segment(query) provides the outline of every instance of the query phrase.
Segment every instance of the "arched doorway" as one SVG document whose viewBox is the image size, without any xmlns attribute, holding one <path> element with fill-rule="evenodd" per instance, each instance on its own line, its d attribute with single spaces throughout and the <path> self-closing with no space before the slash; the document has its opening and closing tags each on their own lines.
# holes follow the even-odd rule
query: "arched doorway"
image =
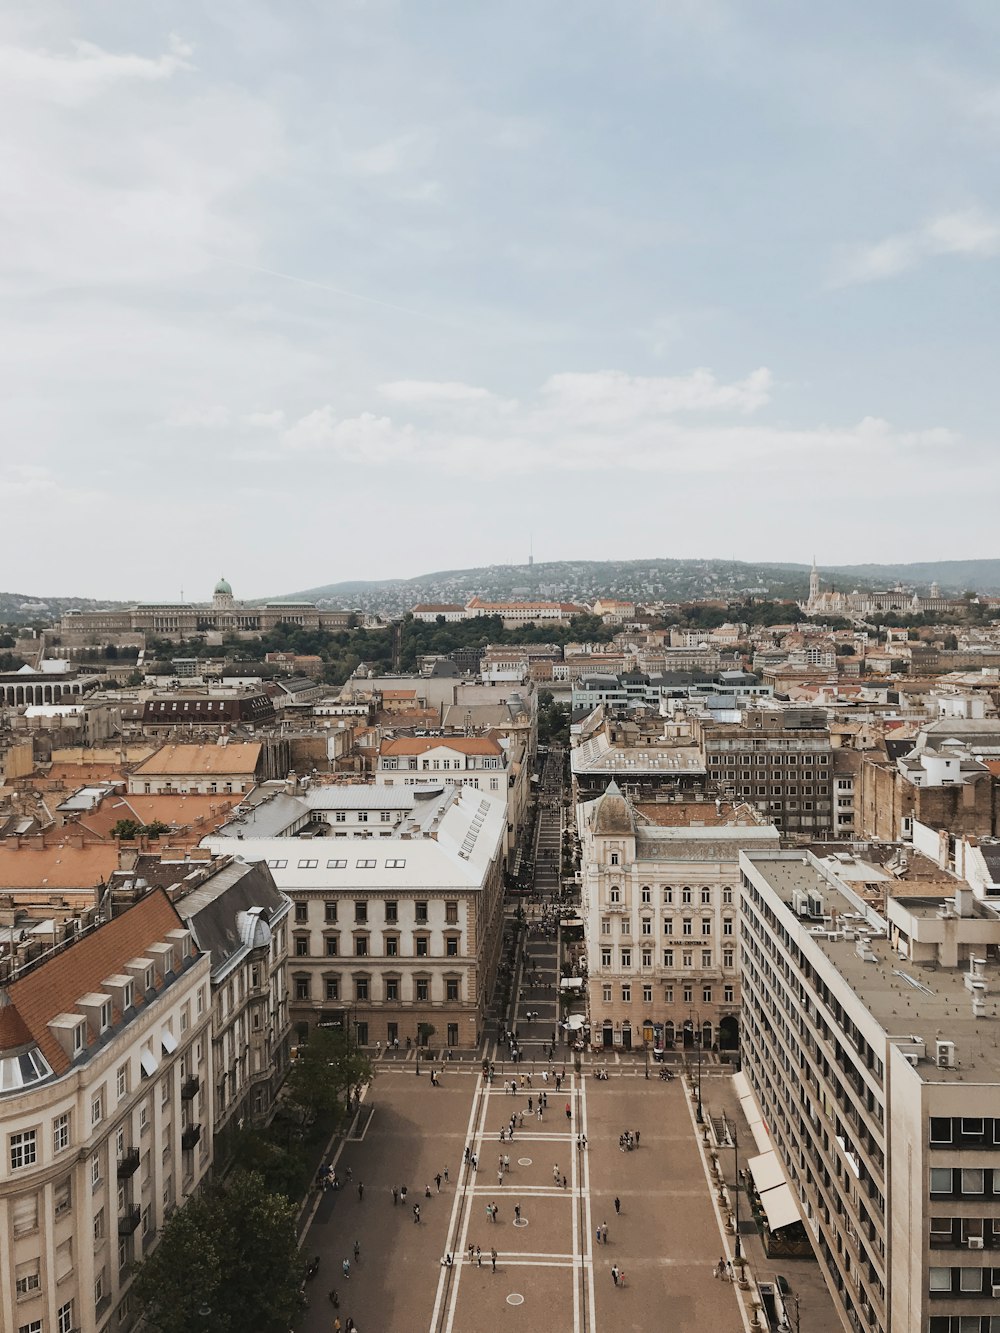
<svg viewBox="0 0 1000 1333">
<path fill-rule="evenodd" d="M 686 1050 L 693 1048 L 694 1044 L 694 1027 L 692 1019 L 684 1020 L 682 1031 L 683 1048 Z"/>
<path fill-rule="evenodd" d="M 673 1047 L 675 1040 L 675 1027 L 674 1022 L 670 1021 L 665 1024 L 664 1033 L 665 1043 L 668 1049 Z"/>
<path fill-rule="evenodd" d="M 622 1045 L 625 1050 L 631 1051 L 632 1047 L 632 1029 L 630 1023 L 627 1021 L 622 1024 Z"/>
<path fill-rule="evenodd" d="M 605 1049 L 610 1049 L 613 1045 L 613 1026 L 610 1020 L 606 1020 L 603 1025 L 602 1032 L 602 1044 Z"/>
<path fill-rule="evenodd" d="M 704 1050 L 711 1050 L 713 1043 L 713 1026 L 711 1022 L 707 1021 L 702 1023 L 701 1036 L 701 1043 Z"/>
</svg>

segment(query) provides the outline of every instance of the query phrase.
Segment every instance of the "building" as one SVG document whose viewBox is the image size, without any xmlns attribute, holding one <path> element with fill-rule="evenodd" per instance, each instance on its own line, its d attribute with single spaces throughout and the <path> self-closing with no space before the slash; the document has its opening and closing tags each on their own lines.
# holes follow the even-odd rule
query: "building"
<svg viewBox="0 0 1000 1333">
<path fill-rule="evenodd" d="M 888 1333 L 949 1333 L 994 1327 L 1000 1286 L 1000 1197 L 995 1170 L 1000 1150 L 1000 1066 L 995 964 L 1000 952 L 1000 921 L 988 903 L 956 881 L 952 897 L 904 897 L 898 885 L 880 914 L 830 866 L 808 852 L 747 850 L 741 854 L 741 962 L 743 993 L 742 1068 L 774 1152 L 750 1161 L 750 1174 L 774 1161 L 808 1230 L 845 1328 Z"/>
<path fill-rule="evenodd" d="M 875 751 L 863 755 L 860 770 L 860 799 L 856 799 L 855 821 L 862 836 L 893 840 L 910 836 L 915 821 L 946 829 L 953 835 L 991 836 L 998 831 L 995 784 L 988 762 L 979 753 L 992 756 L 1000 739 L 1000 725 L 994 721 L 967 721 L 950 719 L 923 727 L 916 739 L 897 743 L 889 742 L 890 755 Z"/>
<path fill-rule="evenodd" d="M 423 623 L 437 623 L 441 621 L 448 623 L 457 623 L 469 618 L 465 606 L 460 604 L 439 603 L 415 604 L 411 613 L 414 620 Z"/>
<path fill-rule="evenodd" d="M 748 808 L 736 809 L 709 802 L 636 808 L 612 780 L 602 797 L 577 805 L 577 826 L 581 844 L 582 903 L 587 953 L 588 995 L 592 1045 L 607 1049 L 679 1042 L 690 1047 L 698 1036 L 706 1047 L 737 1048 L 739 1036 L 738 923 L 738 859 L 741 848 L 777 848 L 779 834 Z M 656 814 L 670 823 L 653 822 Z"/>
<path fill-rule="evenodd" d="M 136 767 L 128 780 L 128 792 L 140 794 L 173 793 L 238 793 L 250 791 L 261 773 L 262 747 L 260 743 L 234 743 L 216 745 L 176 744 L 166 745 Z"/>
<path fill-rule="evenodd" d="M 214 634 L 257 637 L 284 624 L 306 629 L 338 631 L 350 628 L 355 614 L 349 611 L 320 610 L 314 603 L 283 601 L 268 602 L 258 605 L 235 601 L 231 585 L 221 577 L 214 587 L 211 603 L 143 604 L 120 610 L 91 611 L 69 610 L 61 617 L 58 632 L 61 641 L 69 646 L 79 642 L 100 642 L 108 636 L 139 632 L 153 636 L 178 641 Z"/>
<path fill-rule="evenodd" d="M 826 618 L 871 616 L 879 613 L 894 612 L 906 615 L 927 612 L 945 612 L 965 607 L 964 600 L 942 598 L 937 584 L 932 584 L 928 597 L 906 591 L 900 586 L 888 591 L 843 593 L 832 588 L 822 592 L 820 576 L 814 559 L 810 575 L 808 600 L 800 606 L 807 616 Z"/>
<path fill-rule="evenodd" d="M 188 930 L 162 889 L 150 894 L 126 912 L 15 972 L 7 959 L 0 998 L 0 1109 L 4 1142 L 0 1168 L 0 1327 L 10 1330 L 116 1333 L 133 1328 L 137 1312 L 130 1307 L 131 1264 L 146 1255 L 173 1209 L 198 1188 L 211 1164 L 212 1129 L 209 958 L 197 952 Z"/>
<path fill-rule="evenodd" d="M 503 927 L 503 866 L 506 822 L 505 801 L 481 791 L 448 783 L 443 776 L 425 787 L 312 786 L 303 798 L 314 814 L 310 827 L 294 837 L 254 837 L 249 820 L 237 834 L 244 861 L 266 861 L 277 885 L 295 904 L 289 962 L 292 1022 L 302 1037 L 316 1024 L 338 1025 L 355 1033 L 360 1045 L 398 1041 L 473 1048 L 481 1036 L 496 975 Z M 230 852 L 234 843 L 223 837 L 209 837 L 205 844 L 218 852 Z M 267 817 L 258 807 L 257 821 Z"/>
<path fill-rule="evenodd" d="M 732 723 L 694 716 L 691 724 L 695 739 L 702 747 L 710 786 L 726 797 L 753 803 L 782 833 L 803 833 L 813 837 L 826 836 L 833 830 L 833 751 L 825 709 L 768 707 L 742 709 L 739 722 Z"/>
</svg>

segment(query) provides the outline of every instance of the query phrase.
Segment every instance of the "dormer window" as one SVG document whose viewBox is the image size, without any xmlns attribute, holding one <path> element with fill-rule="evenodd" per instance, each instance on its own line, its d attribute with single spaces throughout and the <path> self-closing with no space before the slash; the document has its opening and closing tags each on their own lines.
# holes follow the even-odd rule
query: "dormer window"
<svg viewBox="0 0 1000 1333">
<path fill-rule="evenodd" d="M 112 1014 L 112 1006 L 110 1000 L 102 1003 L 100 1011 L 100 1031 L 105 1031 L 111 1026 Z"/>
</svg>

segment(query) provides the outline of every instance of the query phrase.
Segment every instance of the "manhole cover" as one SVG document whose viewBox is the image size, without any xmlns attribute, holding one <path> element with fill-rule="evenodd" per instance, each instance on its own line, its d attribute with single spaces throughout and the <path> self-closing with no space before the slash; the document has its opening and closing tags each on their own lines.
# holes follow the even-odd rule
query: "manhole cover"
<svg viewBox="0 0 1000 1333">
<path fill-rule="evenodd" d="M 525 1227 L 529 1224 L 528 1220 L 522 1217 L 523 1218 L 516 1218 L 512 1224 L 516 1227 Z"/>
<path fill-rule="evenodd" d="M 518 1164 L 526 1167 L 532 1165 L 533 1159 L 525 1157 L 518 1159 Z"/>
<path fill-rule="evenodd" d="M 524 1296 L 518 1293 L 510 1293 L 506 1299 L 507 1303 L 512 1306 L 518 1306 L 524 1303 Z"/>
</svg>

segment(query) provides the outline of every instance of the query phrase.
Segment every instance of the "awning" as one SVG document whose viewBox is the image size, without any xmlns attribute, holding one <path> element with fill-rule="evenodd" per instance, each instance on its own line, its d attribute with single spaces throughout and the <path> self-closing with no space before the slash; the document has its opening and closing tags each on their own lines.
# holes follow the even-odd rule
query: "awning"
<svg viewBox="0 0 1000 1333">
<path fill-rule="evenodd" d="M 752 1096 L 741 1099 L 741 1109 L 747 1121 L 755 1142 L 760 1152 L 765 1153 L 769 1152 L 772 1146 L 767 1125 L 763 1120 Z"/>
<path fill-rule="evenodd" d="M 781 1184 L 762 1193 L 760 1197 L 767 1219 L 768 1227 L 771 1233 L 802 1219 L 791 1188 L 786 1184 Z"/>
<path fill-rule="evenodd" d="M 566 1020 L 563 1026 L 568 1029 L 573 1030 L 577 1030 L 585 1026 L 586 1020 L 584 1015 L 570 1015 Z"/>
<path fill-rule="evenodd" d="M 751 1173 L 756 1190 L 762 1195 L 767 1191 L 785 1183 L 785 1177 L 776 1155 L 772 1150 L 748 1159 L 747 1166 Z"/>
<path fill-rule="evenodd" d="M 161 1041 L 164 1052 L 171 1055 L 177 1048 L 178 1042 L 168 1028 L 163 1028 L 161 1032 Z"/>
<path fill-rule="evenodd" d="M 742 1071 L 738 1071 L 733 1076 L 733 1085 L 738 1099 L 742 1102 L 744 1098 L 751 1096 L 752 1092 L 748 1081 L 745 1075 Z"/>
<path fill-rule="evenodd" d="M 560 985 L 562 991 L 582 991 L 584 982 L 582 978 L 577 977 L 563 978 Z"/>
<path fill-rule="evenodd" d="M 158 1060 L 148 1048 L 144 1048 L 141 1052 L 140 1057 L 140 1062 L 143 1073 L 147 1076 L 152 1076 L 158 1067 Z"/>
</svg>

